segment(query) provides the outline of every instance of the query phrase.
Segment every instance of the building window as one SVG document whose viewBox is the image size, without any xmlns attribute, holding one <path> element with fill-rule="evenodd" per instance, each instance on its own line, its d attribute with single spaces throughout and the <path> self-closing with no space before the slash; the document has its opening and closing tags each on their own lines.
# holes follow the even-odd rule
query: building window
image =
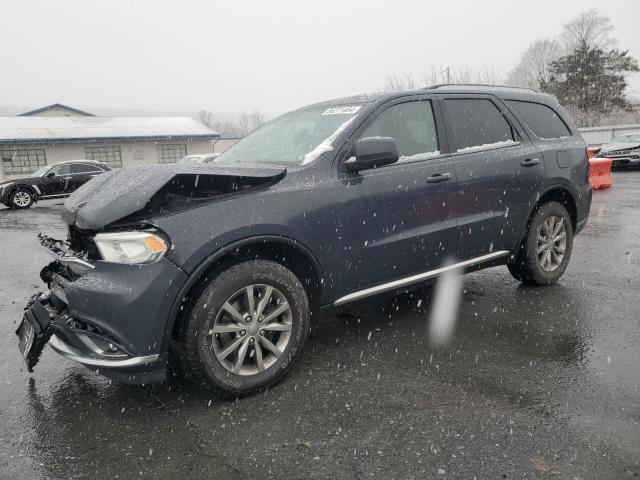
<svg viewBox="0 0 640 480">
<path fill-rule="evenodd" d="M 28 148 L 2 147 L 1 152 L 2 168 L 5 175 L 16 175 L 33 173 L 41 167 L 46 165 L 46 159 L 45 150 L 41 148 Z"/>
<path fill-rule="evenodd" d="M 158 163 L 175 163 L 179 160 L 187 155 L 186 144 L 157 144 Z"/>
<path fill-rule="evenodd" d="M 105 163 L 111 167 L 117 168 L 122 167 L 122 159 L 120 146 L 115 146 L 110 145 L 106 146 L 97 146 L 85 147 L 85 159 L 99 161 Z"/>
</svg>

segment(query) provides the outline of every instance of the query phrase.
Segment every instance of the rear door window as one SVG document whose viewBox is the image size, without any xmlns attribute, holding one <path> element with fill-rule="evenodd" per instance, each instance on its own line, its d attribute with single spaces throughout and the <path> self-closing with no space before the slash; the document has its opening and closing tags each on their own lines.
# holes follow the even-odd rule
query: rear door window
<svg viewBox="0 0 640 480">
<path fill-rule="evenodd" d="M 360 138 L 380 136 L 394 138 L 401 161 L 422 160 L 439 155 L 439 147 L 434 116 L 431 101 L 415 101 L 393 105 L 381 113 L 364 131 Z"/>
<path fill-rule="evenodd" d="M 517 115 L 539 139 L 551 139 L 572 136 L 568 127 L 552 108 L 542 104 L 531 102 L 511 100 L 505 102 L 514 110 Z"/>
<path fill-rule="evenodd" d="M 448 125 L 453 137 L 455 151 L 462 152 L 507 146 L 516 143 L 512 127 L 494 103 L 487 99 L 445 99 L 444 102 Z"/>
</svg>

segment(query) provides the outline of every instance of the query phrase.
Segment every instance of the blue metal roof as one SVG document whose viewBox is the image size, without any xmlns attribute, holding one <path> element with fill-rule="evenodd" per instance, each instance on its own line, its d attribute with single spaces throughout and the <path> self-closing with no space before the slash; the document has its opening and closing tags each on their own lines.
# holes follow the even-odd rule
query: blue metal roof
<svg viewBox="0 0 640 480">
<path fill-rule="evenodd" d="M 54 109 L 61 109 L 69 111 L 80 115 L 89 116 L 95 116 L 93 114 L 58 103 L 50 105 L 19 114 L 18 116 L 29 116 L 36 115 L 43 112 Z"/>
</svg>

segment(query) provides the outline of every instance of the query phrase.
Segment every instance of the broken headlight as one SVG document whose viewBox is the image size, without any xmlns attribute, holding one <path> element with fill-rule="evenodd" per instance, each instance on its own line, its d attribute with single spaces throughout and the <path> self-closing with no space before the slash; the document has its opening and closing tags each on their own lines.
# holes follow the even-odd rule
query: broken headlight
<svg viewBox="0 0 640 480">
<path fill-rule="evenodd" d="M 153 263 L 159 259 L 164 255 L 168 248 L 167 242 L 159 236 L 149 232 L 135 231 L 131 232 L 99 233 L 94 237 L 94 241 L 104 261 L 123 264 L 138 264 Z"/>
</svg>

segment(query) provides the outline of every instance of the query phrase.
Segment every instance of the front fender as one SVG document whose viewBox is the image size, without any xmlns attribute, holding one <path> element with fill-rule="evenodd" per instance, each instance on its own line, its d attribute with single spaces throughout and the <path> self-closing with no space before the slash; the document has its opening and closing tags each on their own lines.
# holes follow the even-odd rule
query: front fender
<svg viewBox="0 0 640 480">
<path fill-rule="evenodd" d="M 289 246 L 296 249 L 304 254 L 308 258 L 314 269 L 318 279 L 323 279 L 323 272 L 320 264 L 311 251 L 305 246 L 292 238 L 281 235 L 257 235 L 240 239 L 227 244 L 211 253 L 191 271 L 187 280 L 182 286 L 174 301 L 172 308 L 169 314 L 162 346 L 162 352 L 168 351 L 170 347 L 171 337 L 177 320 L 183 305 L 183 302 L 191 290 L 201 279 L 210 268 L 219 260 L 226 255 L 243 247 L 263 243 L 278 243 Z"/>
</svg>

